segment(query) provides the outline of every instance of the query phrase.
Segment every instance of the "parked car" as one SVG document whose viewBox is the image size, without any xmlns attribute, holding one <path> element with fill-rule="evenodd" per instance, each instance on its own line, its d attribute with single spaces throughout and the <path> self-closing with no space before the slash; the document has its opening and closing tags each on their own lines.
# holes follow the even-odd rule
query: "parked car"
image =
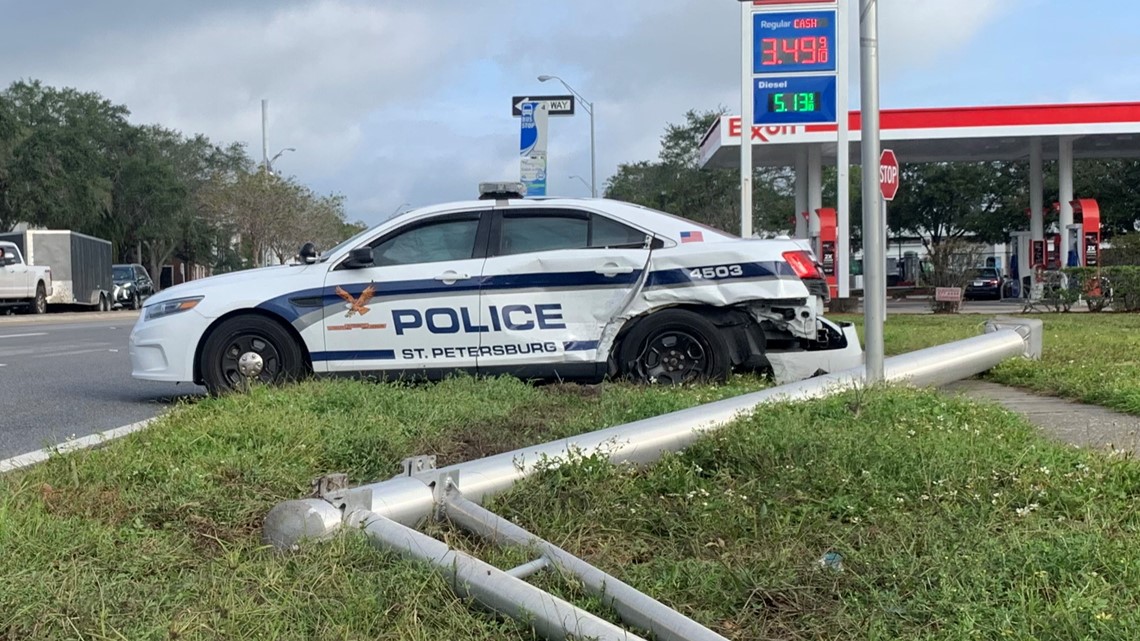
<svg viewBox="0 0 1140 641">
<path fill-rule="evenodd" d="M 969 300 L 984 299 L 1001 300 L 1005 279 L 1001 277 L 996 268 L 981 268 L 976 271 L 964 290 L 964 297 Z"/>
<path fill-rule="evenodd" d="M 293 263 L 199 279 L 162 290 L 147 301 L 130 335 L 129 350 L 134 378 L 199 383 L 215 394 L 243 388 L 250 381 L 277 383 L 307 376 L 340 374 L 435 378 L 457 371 L 547 379 L 600 380 L 610 376 L 664 384 L 721 379 L 734 369 L 766 370 L 780 383 L 862 365 L 862 352 L 853 325 L 825 320 L 804 281 L 820 279 L 812 256 L 793 241 L 743 238 L 664 212 L 610 199 L 524 199 L 522 184 L 482 184 L 479 199 L 424 207 L 382 222 L 321 254 L 308 242 Z"/>
<path fill-rule="evenodd" d="M 113 296 L 113 306 L 135 310 L 140 309 L 144 301 L 154 294 L 154 284 L 143 264 L 116 264 L 112 266 L 113 283 L 114 287 Z"/>
<path fill-rule="evenodd" d="M 50 266 L 34 266 L 26 263 L 20 250 L 13 242 L 0 241 L 0 310 L 9 310 L 13 308 L 41 315 L 47 311 L 47 299 L 51 296 L 53 286 Z"/>
</svg>

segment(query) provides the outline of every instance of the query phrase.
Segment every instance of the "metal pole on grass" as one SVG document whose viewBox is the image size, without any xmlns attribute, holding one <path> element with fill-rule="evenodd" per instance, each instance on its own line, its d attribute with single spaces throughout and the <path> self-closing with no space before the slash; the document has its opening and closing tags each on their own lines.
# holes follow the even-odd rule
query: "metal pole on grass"
<svg viewBox="0 0 1140 641">
<path fill-rule="evenodd" d="M 884 354 L 883 324 L 885 307 L 885 256 L 882 232 L 884 227 L 878 169 L 880 160 L 877 25 L 877 0 L 861 0 L 860 21 L 861 61 L 860 65 L 861 91 L 861 144 L 864 268 L 864 319 L 866 383 L 873 384 L 883 380 Z"/>
</svg>

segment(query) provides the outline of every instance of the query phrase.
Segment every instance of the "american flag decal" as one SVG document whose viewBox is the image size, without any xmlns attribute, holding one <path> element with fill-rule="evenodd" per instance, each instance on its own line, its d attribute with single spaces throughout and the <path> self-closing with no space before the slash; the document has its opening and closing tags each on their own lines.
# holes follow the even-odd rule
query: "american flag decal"
<svg viewBox="0 0 1140 641">
<path fill-rule="evenodd" d="M 703 242 L 703 236 L 701 231 L 682 231 L 680 234 L 681 243 L 694 242 Z"/>
</svg>

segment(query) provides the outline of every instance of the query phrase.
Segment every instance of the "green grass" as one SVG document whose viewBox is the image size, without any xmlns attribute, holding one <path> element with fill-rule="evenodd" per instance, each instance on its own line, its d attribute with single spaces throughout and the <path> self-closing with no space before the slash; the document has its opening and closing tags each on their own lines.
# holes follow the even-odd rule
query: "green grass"
<svg viewBox="0 0 1140 641">
<path fill-rule="evenodd" d="M 307 495 L 309 480 L 329 472 L 346 472 L 354 485 L 397 475 L 402 457 L 435 453 L 443 465 L 682 408 L 765 386 L 759 378 L 741 377 L 722 387 L 640 389 L 629 385 L 535 387 L 511 379 L 481 380 L 460 377 L 436 385 L 402 386 L 345 381 L 315 382 L 285 389 L 268 389 L 180 408 L 151 427 L 103 448 L 57 457 L 31 469 L 0 476 L 0 639 L 311 639 L 452 639 L 459 629 L 466 638 L 529 638 L 492 617 L 474 618 L 428 570 L 381 556 L 352 537 L 281 559 L 259 544 L 261 518 L 278 502 Z"/>
<path fill-rule="evenodd" d="M 1133 414 L 1140 414 L 1140 314 L 1105 314 L 1071 313 L 1028 316 L 1042 319 L 1044 323 L 1043 357 L 1040 361 L 1012 360 L 1000 365 L 984 375 L 987 380 L 1028 389 L 1036 392 L 1103 406 Z M 978 315 L 933 316 L 896 314 L 889 316 L 884 328 L 884 349 L 889 356 L 976 335 L 981 332 L 986 317 Z M 836 318 L 856 322 L 862 337 L 862 316 L 843 315 Z"/>
<path fill-rule="evenodd" d="M 1140 543 L 1140 469 L 1135 462 L 1097 456 L 1042 440 L 1026 422 L 999 409 L 944 398 L 928 391 L 876 391 L 769 409 L 647 469 L 624 469 L 588 459 L 528 480 L 489 505 L 503 515 L 577 553 L 730 638 L 743 639 L 1133 639 L 1140 638 L 1140 558 L 1133 552 Z M 842 555 L 842 571 L 821 568 L 818 560 L 829 551 Z M 543 582 L 566 596 L 580 597 L 573 587 L 551 577 Z"/>
<path fill-rule="evenodd" d="M 998 410 L 921 392 L 877 390 L 765 411 L 648 469 L 633 472 L 587 461 L 537 477 L 496 502 L 495 508 L 733 638 L 1030 639 L 1139 638 L 1136 498 L 1140 477 L 1136 463 L 1081 452 L 1044 441 L 1021 419 Z M 527 628 L 468 608 L 429 569 L 376 551 L 351 534 L 283 556 L 259 545 L 261 519 L 276 502 L 308 495 L 311 478 L 345 471 L 353 484 L 391 477 L 404 456 L 435 453 L 443 465 L 675 410 L 761 388 L 760 379 L 739 376 L 725 386 L 670 389 L 623 385 L 534 387 L 511 379 L 454 379 L 433 385 L 410 386 L 341 381 L 313 382 L 183 406 L 149 428 L 105 447 L 58 457 L 31 469 L 0 476 L 0 639 L 530 639 Z M 1136 412 L 1138 317 L 1047 315 L 1044 361 L 1002 364 L 989 378 Z M 892 316 L 886 329 L 887 351 L 894 354 L 977 334 L 981 317 Z M 815 561 L 829 549 L 844 555 L 843 572 L 822 571 Z M 550 576 L 539 580 L 582 604 L 597 605 Z M 521 557 L 478 547 L 478 552 L 507 566 Z M 436 527 L 456 545 L 472 542 Z"/>
</svg>

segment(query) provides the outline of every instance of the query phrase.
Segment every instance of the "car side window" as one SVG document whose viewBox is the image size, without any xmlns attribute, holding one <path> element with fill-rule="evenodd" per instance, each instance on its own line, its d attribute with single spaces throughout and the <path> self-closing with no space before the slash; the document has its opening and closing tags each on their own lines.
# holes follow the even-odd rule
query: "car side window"
<svg viewBox="0 0 1140 641">
<path fill-rule="evenodd" d="M 374 266 L 387 266 L 469 259 L 474 256 L 479 226 L 479 216 L 475 214 L 468 217 L 450 219 L 423 223 L 389 237 L 373 247 Z"/>
<path fill-rule="evenodd" d="M 571 216 L 554 214 L 508 215 L 503 216 L 499 255 L 509 255 L 565 249 L 578 249 L 588 247 L 589 231 L 589 219 L 584 216 Z"/>
<path fill-rule="evenodd" d="M 591 234 L 589 246 L 596 248 L 617 247 L 638 248 L 643 247 L 646 241 L 646 233 L 614 220 L 596 214 L 592 216 Z"/>
<path fill-rule="evenodd" d="M 504 212 L 501 224 L 498 255 L 513 255 L 525 253 L 575 249 L 624 247 L 629 248 L 639 248 L 645 246 L 647 234 L 622 223 L 594 213 L 552 209 L 520 212 Z"/>
</svg>

